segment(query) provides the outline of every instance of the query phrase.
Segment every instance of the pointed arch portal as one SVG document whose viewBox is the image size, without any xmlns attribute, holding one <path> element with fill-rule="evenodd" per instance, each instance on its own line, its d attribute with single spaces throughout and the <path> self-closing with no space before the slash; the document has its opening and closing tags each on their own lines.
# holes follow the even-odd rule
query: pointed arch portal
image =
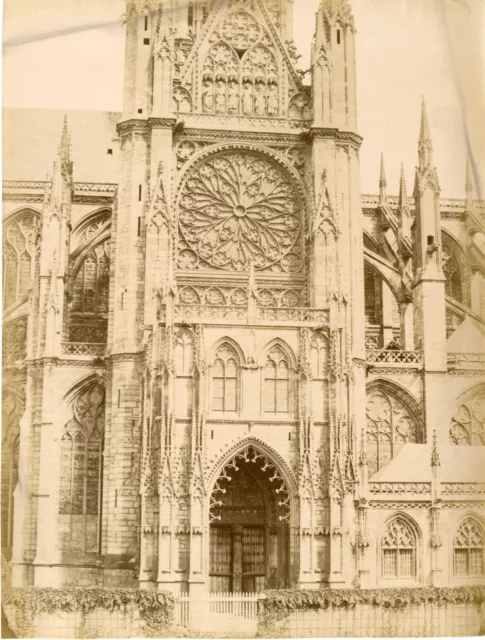
<svg viewBox="0 0 485 640">
<path fill-rule="evenodd" d="M 237 453 L 225 465 L 215 483 L 210 498 L 209 512 L 210 532 L 209 574 L 211 592 L 258 592 L 270 588 L 283 588 L 289 585 L 289 537 L 290 497 L 286 483 L 275 465 L 264 455 L 250 445 Z"/>
</svg>

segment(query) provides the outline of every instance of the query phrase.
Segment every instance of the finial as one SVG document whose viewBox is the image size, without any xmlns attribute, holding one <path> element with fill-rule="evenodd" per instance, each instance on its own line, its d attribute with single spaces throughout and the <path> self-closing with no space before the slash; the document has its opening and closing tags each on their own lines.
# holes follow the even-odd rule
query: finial
<svg viewBox="0 0 485 640">
<path fill-rule="evenodd" d="M 380 204 L 382 205 L 386 203 L 387 199 L 387 195 L 386 190 L 387 186 L 387 182 L 385 174 L 384 158 L 383 153 L 381 153 L 380 170 L 379 186 L 380 198 Z"/>
<path fill-rule="evenodd" d="M 431 458 L 431 466 L 433 467 L 437 467 L 441 466 L 439 453 L 438 452 L 437 441 L 437 437 L 436 430 L 434 430 L 433 435 L 432 451 Z"/>
</svg>

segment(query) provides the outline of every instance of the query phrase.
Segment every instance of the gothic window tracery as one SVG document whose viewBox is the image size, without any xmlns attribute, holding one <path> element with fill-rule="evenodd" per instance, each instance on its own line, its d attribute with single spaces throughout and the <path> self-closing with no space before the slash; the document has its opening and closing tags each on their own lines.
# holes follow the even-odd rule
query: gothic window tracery
<svg viewBox="0 0 485 640">
<path fill-rule="evenodd" d="M 257 270 L 265 270 L 277 273 L 294 273 L 302 270 L 301 234 L 303 207 L 297 188 L 281 166 L 273 160 L 245 151 L 232 151 L 215 154 L 201 161 L 191 170 L 182 187 L 180 202 L 179 224 L 181 240 L 178 261 L 179 268 L 186 269 L 208 268 L 240 271 L 249 270 L 251 262 Z"/>
<path fill-rule="evenodd" d="M 239 10 L 228 15 L 213 36 L 222 38 L 210 47 L 202 66 L 202 110 L 206 113 L 255 116 L 277 116 L 279 112 L 279 102 L 278 81 L 279 69 L 275 56 L 268 46 L 271 41 L 254 16 L 244 11 Z"/>
<path fill-rule="evenodd" d="M 105 391 L 99 384 L 94 383 L 75 400 L 72 419 L 65 425 L 64 433 L 61 439 L 60 497 L 59 508 L 59 524 L 62 548 L 67 551 L 84 552 L 98 552 L 98 538 L 101 509 L 101 498 L 103 463 L 103 452 L 105 409 Z"/>
<path fill-rule="evenodd" d="M 484 573 L 484 560 L 485 538 L 483 529 L 475 519 L 469 517 L 461 523 L 457 530 L 454 540 L 453 549 L 453 555 L 454 575 L 457 577 L 465 577 L 482 576 Z"/>
<path fill-rule="evenodd" d="M 14 364 L 25 359 L 26 353 L 27 329 L 27 320 L 23 318 L 17 321 L 13 321 L 4 326 L 3 332 L 2 347 L 3 365 L 6 366 Z"/>
<path fill-rule="evenodd" d="M 288 356 L 281 347 L 277 345 L 271 349 L 267 357 L 266 364 L 264 370 L 264 407 L 265 413 L 278 414 L 288 414 L 290 410 L 290 364 Z"/>
<path fill-rule="evenodd" d="M 414 532 L 410 525 L 401 517 L 396 517 L 387 526 L 381 541 L 381 570 L 383 578 L 416 578 L 416 537 Z"/>
<path fill-rule="evenodd" d="M 84 259 L 75 276 L 72 291 L 72 298 L 70 312 L 69 341 L 74 342 L 102 343 L 106 341 L 108 307 L 109 303 L 109 271 L 110 267 L 109 248 L 109 240 L 105 240 L 92 249 Z"/>
<path fill-rule="evenodd" d="M 457 445 L 485 446 L 485 390 L 481 390 L 461 404 L 453 416 L 450 432 L 450 443 Z"/>
<path fill-rule="evenodd" d="M 366 408 L 367 438 L 367 456 L 370 476 L 387 464 L 399 451 L 405 443 L 417 443 L 419 439 L 419 429 L 415 419 L 406 405 L 395 396 L 380 389 L 372 390 L 367 399 Z"/>
<path fill-rule="evenodd" d="M 19 423 L 24 410 L 24 403 L 23 398 L 7 390 L 3 393 L 2 410 L 2 521 L 2 549 L 11 550 L 13 541 L 14 505 L 14 493 L 18 480 L 19 458 Z"/>
<path fill-rule="evenodd" d="M 214 361 L 212 376 L 212 410 L 215 412 L 237 412 L 238 406 L 239 358 L 234 348 L 228 343 L 224 343 L 217 349 Z"/>
<path fill-rule="evenodd" d="M 445 294 L 459 302 L 463 302 L 463 288 L 461 268 L 458 260 L 452 248 L 445 243 L 443 243 L 442 256 L 442 266 L 445 279 Z"/>
<path fill-rule="evenodd" d="M 322 335 L 318 334 L 312 338 L 310 345 L 310 358 L 312 377 L 312 413 L 315 420 L 324 420 L 327 416 L 327 388 L 326 384 L 327 380 L 328 356 L 328 342 Z"/>
<path fill-rule="evenodd" d="M 5 308 L 19 302 L 27 295 L 31 282 L 31 264 L 34 253 L 34 237 L 35 215 L 29 212 L 25 213 L 11 222 L 6 224 L 3 233 L 3 304 Z"/>
<path fill-rule="evenodd" d="M 177 336 L 175 347 L 176 390 L 176 410 L 179 415 L 186 417 L 192 415 L 193 401 L 193 369 L 194 363 L 193 358 L 194 354 L 193 341 L 192 337 L 188 333 L 184 331 Z"/>
</svg>

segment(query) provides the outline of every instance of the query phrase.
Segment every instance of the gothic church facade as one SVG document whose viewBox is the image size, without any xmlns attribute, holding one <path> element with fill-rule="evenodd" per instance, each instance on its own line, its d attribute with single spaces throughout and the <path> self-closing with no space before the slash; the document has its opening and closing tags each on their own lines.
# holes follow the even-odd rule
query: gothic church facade
<svg viewBox="0 0 485 640">
<path fill-rule="evenodd" d="M 466 199 L 443 201 L 433 155 L 431 128 L 423 103 L 413 193 L 408 195 L 403 173 L 397 198 L 389 195 L 382 161 L 378 196 L 360 194 L 354 22 L 348 0 L 322 0 L 317 13 L 309 83 L 295 68 L 296 54 L 292 41 L 292 0 L 127 0 L 124 113 L 69 115 L 65 123 L 57 112 L 6 111 L 5 121 L 18 138 L 3 186 L 3 314 L 2 549 L 11 560 L 15 585 L 120 585 L 185 592 L 252 592 L 272 588 L 368 587 L 475 584 L 484 582 L 485 512 L 483 479 L 485 434 L 485 202 L 473 201 L 471 169 L 466 173 Z M 48 156 L 53 129 L 61 134 L 57 155 Z M 49 135 L 45 146 L 38 135 L 43 126 Z"/>
</svg>

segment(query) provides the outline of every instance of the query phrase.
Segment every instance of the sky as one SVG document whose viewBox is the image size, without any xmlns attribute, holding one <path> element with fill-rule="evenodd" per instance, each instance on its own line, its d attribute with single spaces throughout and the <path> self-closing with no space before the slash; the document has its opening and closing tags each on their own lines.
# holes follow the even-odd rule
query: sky
<svg viewBox="0 0 485 640">
<path fill-rule="evenodd" d="M 414 182 L 421 101 L 425 96 L 434 148 L 434 160 L 440 180 L 442 197 L 463 197 L 466 154 L 472 158 L 476 198 L 485 199 L 485 22 L 485 0 L 350 0 L 357 30 L 356 43 L 358 114 L 358 132 L 364 139 L 361 150 L 361 189 L 363 193 L 376 193 L 378 189 L 380 155 L 384 154 L 389 194 L 397 194 L 401 162 L 404 166 L 409 192 Z M 4 0 L 3 103 L 4 107 L 16 107 L 121 111 L 124 63 L 124 30 L 121 17 L 124 11 L 124 0 Z M 319 0 L 294 0 L 295 45 L 302 56 L 298 64 L 303 70 L 310 66 L 310 46 Z"/>
</svg>

